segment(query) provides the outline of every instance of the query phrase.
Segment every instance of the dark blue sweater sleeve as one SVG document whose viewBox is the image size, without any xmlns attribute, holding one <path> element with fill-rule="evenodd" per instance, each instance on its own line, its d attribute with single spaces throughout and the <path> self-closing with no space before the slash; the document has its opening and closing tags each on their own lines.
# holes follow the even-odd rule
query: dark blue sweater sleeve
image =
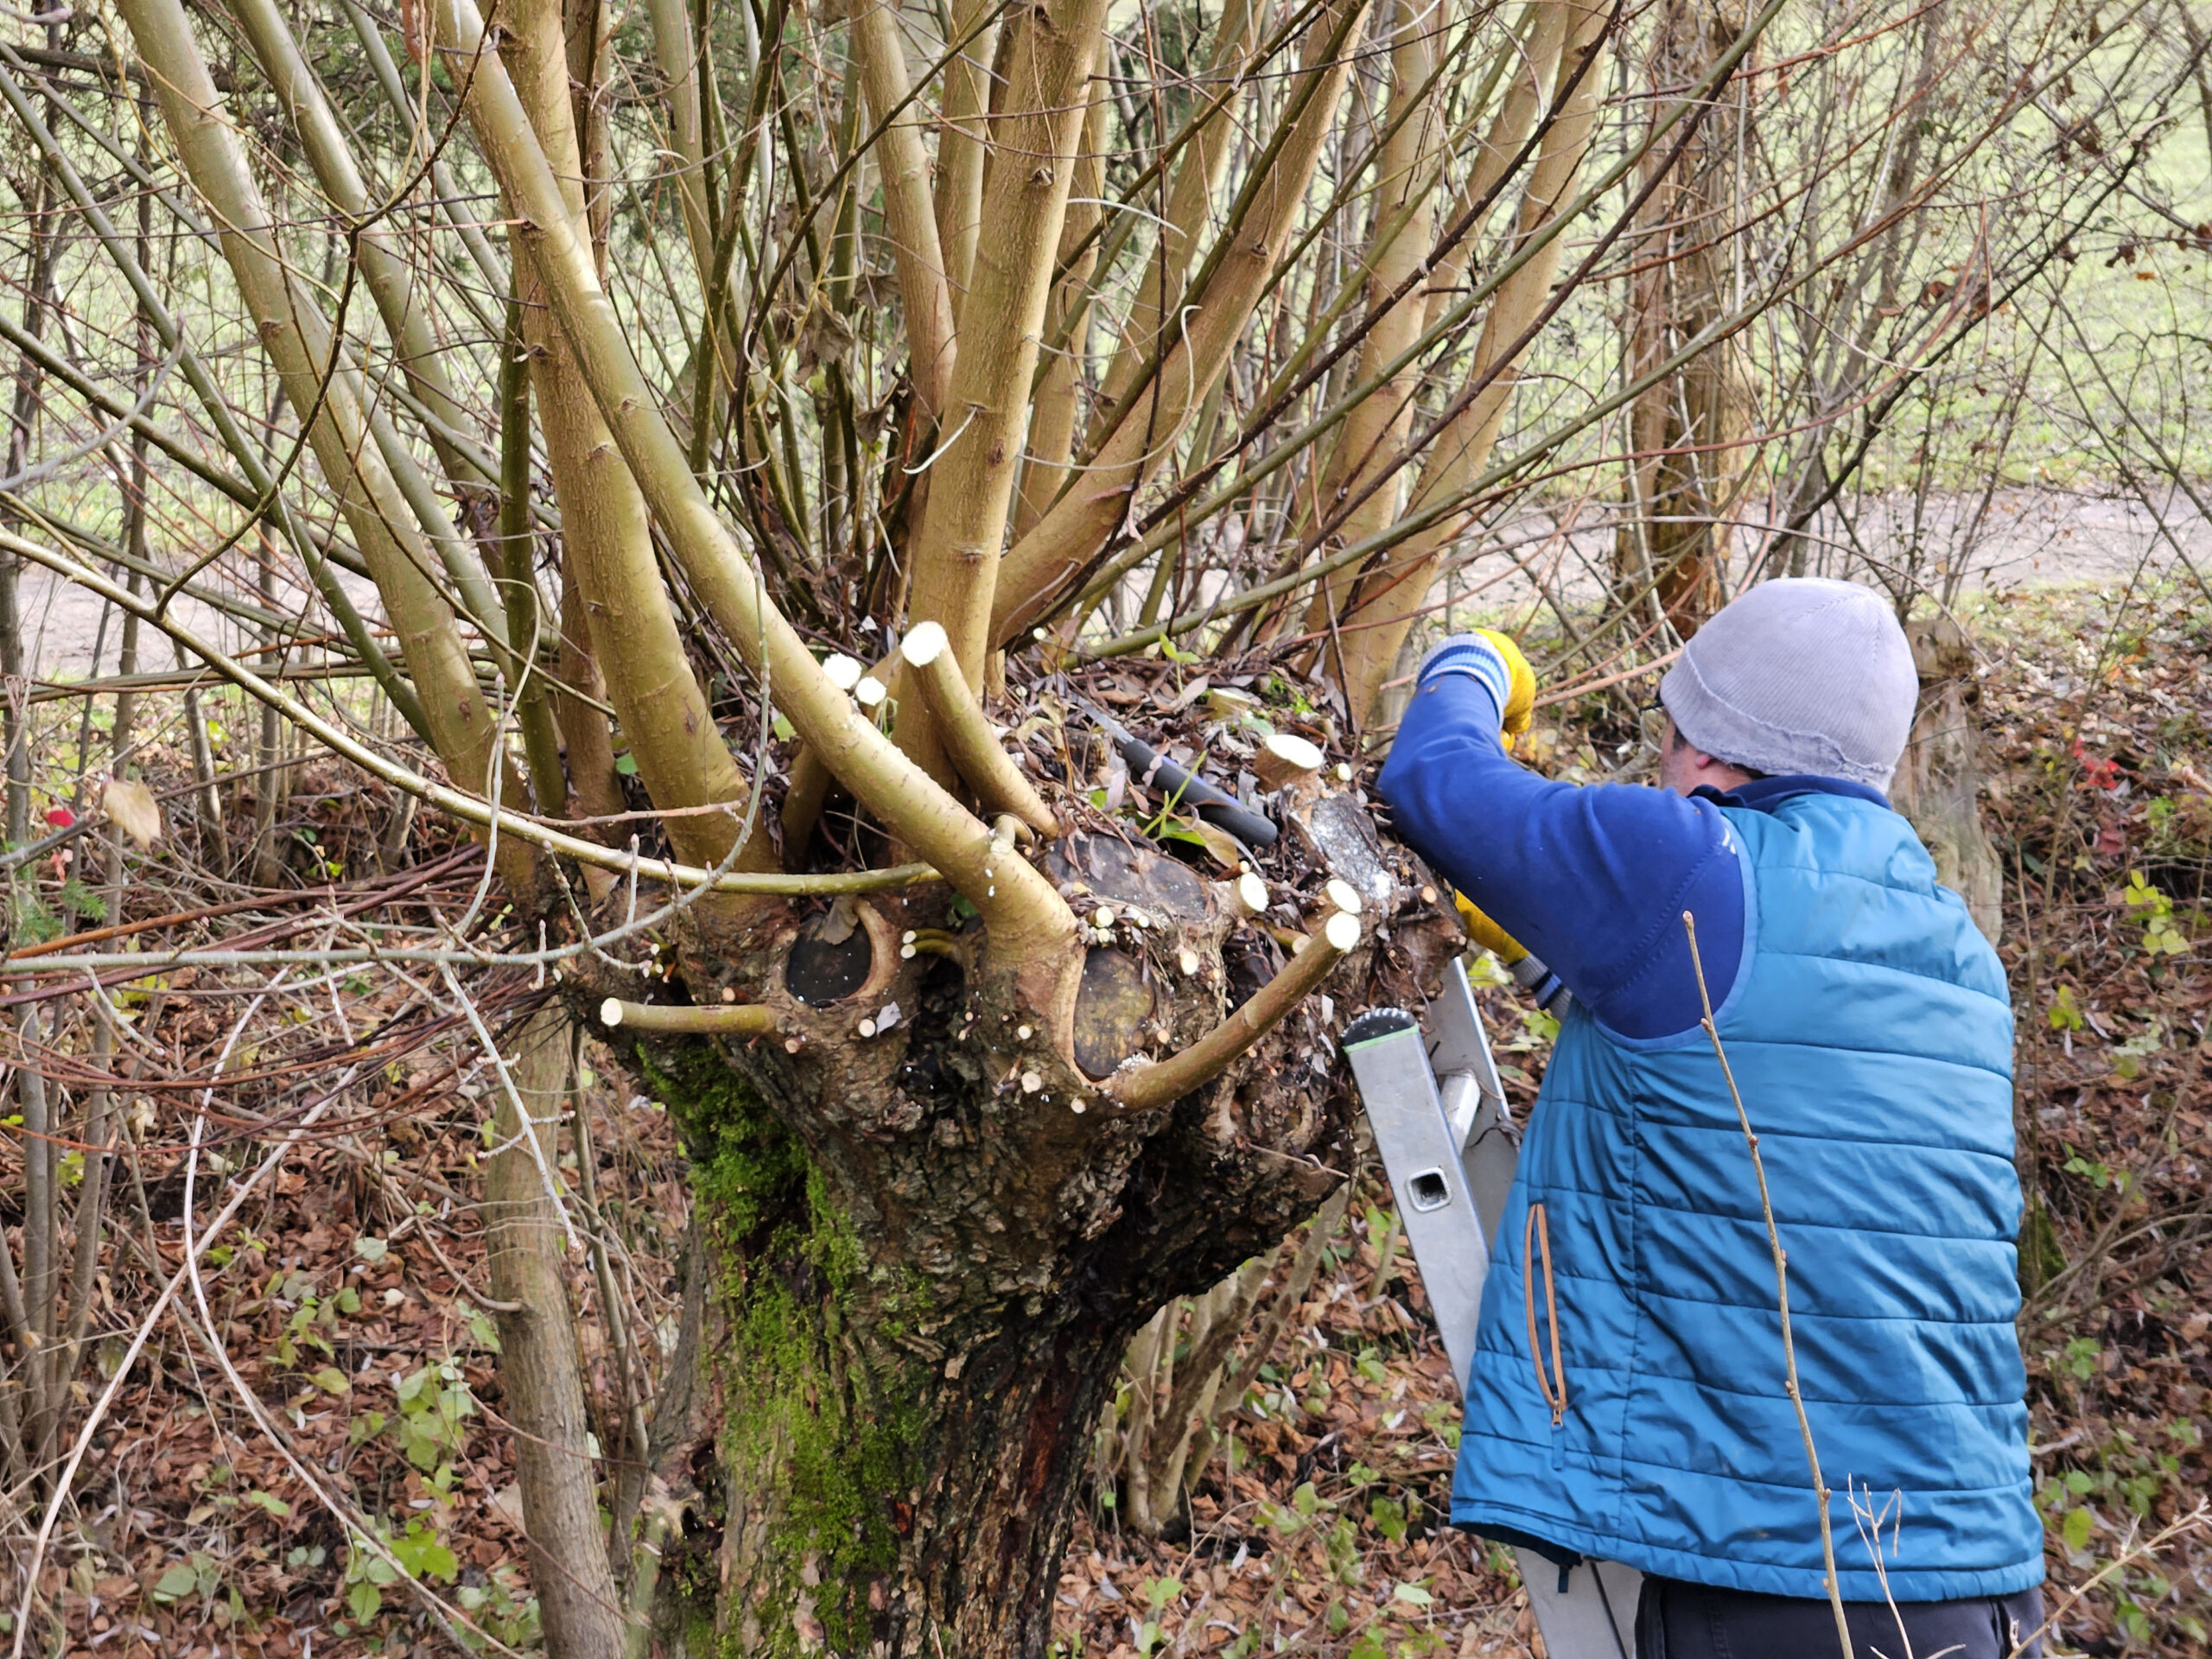
<svg viewBox="0 0 2212 1659">
<path fill-rule="evenodd" d="M 1740 843 L 1714 803 L 1640 785 L 1573 785 L 1546 780 L 1518 765 L 1503 750 L 1493 695 L 1478 678 L 1461 672 L 1433 676 L 1412 696 L 1377 785 L 1400 835 L 1444 878 L 1550 967 L 1600 1021 L 1622 1036 L 1646 1039 L 1694 1029 L 1702 1013 L 1681 913 L 1694 912 L 1707 987 L 1717 1008 L 1735 981 L 1745 941 L 1745 906 Z"/>
</svg>

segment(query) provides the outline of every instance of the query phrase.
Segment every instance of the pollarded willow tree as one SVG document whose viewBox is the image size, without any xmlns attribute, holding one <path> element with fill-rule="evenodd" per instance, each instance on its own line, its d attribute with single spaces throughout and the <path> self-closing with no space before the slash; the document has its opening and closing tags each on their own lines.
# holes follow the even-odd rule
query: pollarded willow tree
<svg viewBox="0 0 2212 1659">
<path fill-rule="evenodd" d="M 1328 1009 L 1433 986 L 1449 911 L 1377 831 L 1356 770 L 1440 578 L 1466 564 L 1483 514 L 1573 467 L 1722 518 L 1757 473 L 1738 359 L 1700 366 L 1776 308 L 1804 331 L 1898 292 L 1907 229 L 2090 43 L 2008 77 L 1980 128 L 1923 143 L 1933 87 L 2023 26 L 2009 11 L 1899 31 L 1839 8 L 1770 41 L 1783 8 L 1280 0 L 1116 10 L 1101 0 L 925 6 L 414 0 L 398 16 L 256 0 L 116 0 L 0 54 L 28 238 L 16 421 L 74 397 L 93 436 L 10 485 L 8 555 L 83 584 L 368 773 L 467 825 L 486 848 L 498 933 L 476 956 L 555 971 L 568 1006 L 514 1032 L 486 1192 L 507 1394 L 550 1645 L 561 1656 L 641 1652 L 656 1636 L 706 1650 L 995 1654 L 1041 1651 L 1088 1439 L 1133 1331 L 1279 1239 L 1352 1167 Z M 649 1419 L 641 1393 L 599 1479 L 568 1313 L 555 1129 L 571 1017 L 593 1022 L 685 1128 L 696 1202 L 685 1326 Z M 380 739 L 341 697 L 289 690 L 171 602 L 241 557 L 327 622 L 328 670 L 368 677 L 408 731 Z M 1133 725 L 1216 698 L 1214 824 L 1086 703 L 1083 665 L 1157 647 L 1172 664 L 1120 688 Z M 1631 561 L 1609 631 L 1581 645 L 1593 679 L 1611 639 L 1653 652 L 1694 584 L 1717 539 L 1712 528 Z M 131 493 L 118 536 L 41 483 L 126 443 Z M 1813 422 L 1783 408 L 1764 423 L 1795 442 L 1891 384 L 1849 357 Z M 1986 293 L 2046 258 L 2063 215 L 1980 251 Z M 1814 141 L 1761 123 L 1792 79 L 1829 93 Z M 1627 342 L 1605 373 L 1561 376 L 1560 328 Z M 1963 323 L 1929 316 L 1891 378 Z M 129 361 L 86 365 L 85 340 L 136 341 Z M 1858 121 L 1834 115 L 1840 84 L 1876 89 Z"/>
</svg>

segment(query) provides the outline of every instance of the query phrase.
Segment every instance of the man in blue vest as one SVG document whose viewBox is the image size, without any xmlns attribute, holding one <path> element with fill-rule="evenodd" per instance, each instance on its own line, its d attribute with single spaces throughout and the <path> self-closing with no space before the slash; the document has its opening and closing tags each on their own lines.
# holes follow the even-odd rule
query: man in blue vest
<svg viewBox="0 0 2212 1659">
<path fill-rule="evenodd" d="M 1787 1268 L 1796 1370 L 1830 1502 L 1836 1573 L 1857 1654 L 2004 1659 L 2041 1626 L 2042 1529 L 2031 1502 L 2014 1245 L 2020 1210 L 2012 1117 L 2012 1006 L 1999 961 L 1884 793 L 1910 731 L 1917 687 L 1910 649 L 1891 609 L 1870 590 L 1843 582 L 1784 579 L 1751 588 L 1696 633 L 1662 682 L 1662 789 L 1558 785 L 1518 766 L 1507 746 L 1529 724 L 1535 682 L 1512 641 L 1495 633 L 1455 635 L 1425 660 L 1379 785 L 1402 836 L 1497 925 L 1552 966 L 1574 994 L 1532 1112 L 1484 1292 L 1452 1505 L 1454 1523 L 1570 1565 L 1582 1557 L 1623 1561 L 1648 1574 L 1637 1623 L 1640 1659 L 1815 1659 L 1840 1651 L 1805 1443 L 1788 1391 L 1773 1260 L 1750 1151 L 1702 1019 L 1701 991 L 1683 914 L 1690 912 L 1715 1025 L 1758 1138 Z"/>
</svg>

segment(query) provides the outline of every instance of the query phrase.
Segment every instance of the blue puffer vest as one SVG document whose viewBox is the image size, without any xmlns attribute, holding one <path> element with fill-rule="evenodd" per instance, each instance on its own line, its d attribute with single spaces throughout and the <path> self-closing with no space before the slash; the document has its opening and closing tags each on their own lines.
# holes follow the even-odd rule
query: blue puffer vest
<svg viewBox="0 0 2212 1659">
<path fill-rule="evenodd" d="M 1744 963 L 1716 1020 L 1764 1163 L 1788 1271 L 1796 1363 L 1822 1468 L 1845 1598 L 1883 1597 L 1847 1491 L 1903 1528 L 1883 1543 L 1890 1594 L 1903 1601 L 2011 1594 L 2042 1580 L 2042 1529 L 2031 1503 L 2014 1249 L 2021 1200 L 2012 1159 L 2012 1013 L 2000 964 L 1901 817 L 1861 798 L 1807 793 L 1764 811 L 1723 807 L 1746 853 Z M 1818 1519 L 1802 1436 L 1786 1392 L 1775 1274 L 1752 1164 L 1723 1075 L 1703 1030 L 1643 1042 L 1615 1037 L 1579 1007 L 1566 1020 L 1530 1122 L 1485 1288 L 1452 1505 L 1454 1522 L 1708 1585 L 1801 1598 L 1825 1596 Z"/>
</svg>

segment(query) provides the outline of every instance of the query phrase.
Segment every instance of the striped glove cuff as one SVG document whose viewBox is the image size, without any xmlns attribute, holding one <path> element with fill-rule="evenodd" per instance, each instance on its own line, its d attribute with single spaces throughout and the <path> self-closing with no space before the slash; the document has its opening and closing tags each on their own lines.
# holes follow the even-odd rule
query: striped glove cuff
<svg viewBox="0 0 2212 1659">
<path fill-rule="evenodd" d="M 1510 697 L 1511 672 L 1501 652 L 1489 640 L 1474 632 L 1452 635 L 1432 649 L 1421 662 L 1416 676 L 1416 686 L 1425 685 L 1443 674 L 1461 674 L 1476 679 L 1490 694 L 1501 718 Z"/>
</svg>

